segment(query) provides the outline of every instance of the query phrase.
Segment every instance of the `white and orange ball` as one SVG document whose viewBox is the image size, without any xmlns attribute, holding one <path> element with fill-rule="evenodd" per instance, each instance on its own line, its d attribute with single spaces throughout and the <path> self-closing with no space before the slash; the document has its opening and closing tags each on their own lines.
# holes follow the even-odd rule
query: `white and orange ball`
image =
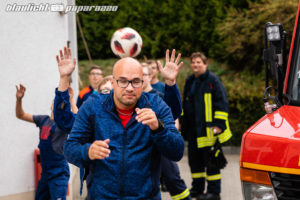
<svg viewBox="0 0 300 200">
<path fill-rule="evenodd" d="M 127 27 L 119 29 L 113 34 L 113 35 L 111 39 L 111 48 L 114 54 L 122 58 L 127 57 L 136 57 L 141 52 L 142 46 L 142 39 L 138 32 L 131 28 Z"/>
</svg>

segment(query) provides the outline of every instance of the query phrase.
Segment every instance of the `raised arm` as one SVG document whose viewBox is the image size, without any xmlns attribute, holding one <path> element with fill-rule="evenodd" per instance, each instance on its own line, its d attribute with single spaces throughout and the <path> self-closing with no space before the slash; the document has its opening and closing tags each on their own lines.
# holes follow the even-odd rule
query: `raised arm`
<svg viewBox="0 0 300 200">
<path fill-rule="evenodd" d="M 69 99 L 71 107 L 71 111 L 75 114 L 77 114 L 78 110 L 78 109 L 73 99 L 74 95 L 74 92 L 71 86 L 69 86 L 68 90 L 70 98 Z"/>
<path fill-rule="evenodd" d="M 60 56 L 56 55 L 56 59 L 58 64 L 58 67 L 60 75 L 60 79 L 58 89 L 58 91 L 64 92 L 63 91 L 67 90 L 70 84 L 71 75 L 75 68 L 76 63 L 76 59 L 74 58 L 72 59 L 71 49 L 66 47 L 64 47 L 64 54 L 61 49 L 60 52 L 59 50 Z"/>
<path fill-rule="evenodd" d="M 18 88 L 17 84 L 16 86 L 16 90 L 17 88 L 16 95 L 16 117 L 22 120 L 34 123 L 33 116 L 34 115 L 24 112 L 22 105 L 22 98 L 24 97 L 26 89 L 21 83 Z"/>
<path fill-rule="evenodd" d="M 165 59 L 165 66 L 163 67 L 160 61 L 157 61 L 160 72 L 162 76 L 165 80 L 165 83 L 170 86 L 172 86 L 176 83 L 176 79 L 179 71 L 183 64 L 183 62 L 181 62 L 179 63 L 181 56 L 180 52 L 177 57 L 175 56 L 176 52 L 176 50 L 174 49 L 172 50 L 171 59 L 169 56 L 169 51 L 167 48 L 166 52 Z M 177 59 L 175 61 L 175 57 Z"/>
<path fill-rule="evenodd" d="M 162 65 L 158 60 L 158 66 L 162 76 L 165 80 L 166 85 L 165 87 L 165 91 L 164 100 L 171 109 L 172 113 L 174 119 L 177 119 L 180 115 L 182 111 L 182 106 L 180 92 L 177 86 L 176 81 L 177 76 L 179 71 L 183 64 L 183 62 L 179 63 L 181 56 L 180 52 L 177 57 L 176 59 L 176 51 L 174 48 L 171 55 L 171 59 L 169 56 L 169 50 L 166 50 L 166 56 L 165 54 L 166 59 L 165 63 L 166 63 L 164 67 L 162 67 Z"/>
<path fill-rule="evenodd" d="M 77 113 L 77 110 L 74 105 L 73 101 L 70 101 L 70 98 L 68 90 L 72 72 L 74 71 L 76 62 L 76 58 L 72 59 L 71 49 L 69 48 L 64 47 L 64 54 L 61 49 L 60 52 L 60 56 L 57 55 L 56 58 L 58 66 L 60 76 L 59 85 L 55 92 L 54 109 L 53 111 L 54 115 L 54 119 L 56 123 L 62 130 L 66 131 L 70 131 L 73 125 L 75 119 L 75 115 L 74 113 Z M 75 112 L 73 113 L 72 114 L 71 108 Z"/>
</svg>

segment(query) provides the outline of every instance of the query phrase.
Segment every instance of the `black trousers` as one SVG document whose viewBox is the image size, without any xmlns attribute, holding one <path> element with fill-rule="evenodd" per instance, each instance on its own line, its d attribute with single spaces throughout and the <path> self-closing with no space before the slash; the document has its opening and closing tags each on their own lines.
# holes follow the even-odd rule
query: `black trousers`
<svg viewBox="0 0 300 200">
<path fill-rule="evenodd" d="M 209 193 L 220 194 L 221 190 L 221 178 L 220 169 L 212 168 L 207 168 L 208 158 L 208 154 L 210 147 L 199 148 L 198 149 L 197 144 L 195 137 L 191 142 L 189 139 L 188 149 L 188 153 L 189 165 L 191 170 L 193 182 L 192 180 L 192 190 L 195 190 L 200 193 L 203 193 L 205 190 L 205 181 L 207 181 L 207 189 L 206 191 Z"/>
<path fill-rule="evenodd" d="M 180 172 L 178 166 L 176 162 L 170 160 L 163 156 L 161 156 L 161 167 L 162 171 L 161 172 L 162 178 L 168 190 L 173 198 L 177 197 L 176 199 L 186 200 L 187 199 L 191 199 L 190 194 L 189 196 L 189 191 L 186 186 L 184 181 L 180 176 Z"/>
</svg>

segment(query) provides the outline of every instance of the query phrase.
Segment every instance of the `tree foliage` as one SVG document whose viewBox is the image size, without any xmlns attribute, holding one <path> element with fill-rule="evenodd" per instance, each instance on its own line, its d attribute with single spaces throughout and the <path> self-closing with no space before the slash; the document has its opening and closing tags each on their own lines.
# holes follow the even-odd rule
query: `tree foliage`
<svg viewBox="0 0 300 200">
<path fill-rule="evenodd" d="M 143 48 L 140 57 L 143 58 L 144 56 L 155 58 L 163 56 L 166 48 L 174 48 L 182 52 L 184 56 L 188 56 L 195 51 L 202 51 L 208 54 L 212 47 L 218 46 L 219 40 L 219 36 L 215 31 L 216 26 L 226 16 L 227 8 L 231 6 L 235 8 L 242 9 L 248 6 L 248 0 L 212 0 L 208 1 L 190 0 L 169 0 L 165 1 L 157 0 L 148 1 L 148 0 L 100 1 L 90 1 L 76 0 L 76 5 L 117 5 L 119 9 L 115 12 L 78 12 L 80 18 L 84 33 L 93 58 L 96 59 L 114 57 L 110 49 L 110 39 L 114 31 L 123 27 L 130 27 L 138 31 L 141 35 L 143 39 Z M 87 58 L 81 38 L 78 43 L 79 54 L 79 58 L 83 59 Z M 78 31 L 78 38 L 81 37 Z"/>
<path fill-rule="evenodd" d="M 278 23 L 282 24 L 287 33 L 287 44 L 290 44 L 294 24 L 298 2 L 297 0 L 287 0 L 283 1 L 277 0 L 264 0 L 259 3 L 250 3 L 249 9 L 241 11 L 231 7 L 227 9 L 227 16 L 223 21 L 223 23 L 218 24 L 216 29 L 222 42 L 220 45 L 221 48 L 212 50 L 215 57 L 219 57 L 218 61 L 224 61 L 230 65 L 233 69 L 238 70 L 246 68 L 250 69 L 255 72 L 260 71 L 263 69 L 262 51 L 264 47 L 264 27 L 267 22 Z"/>
</svg>

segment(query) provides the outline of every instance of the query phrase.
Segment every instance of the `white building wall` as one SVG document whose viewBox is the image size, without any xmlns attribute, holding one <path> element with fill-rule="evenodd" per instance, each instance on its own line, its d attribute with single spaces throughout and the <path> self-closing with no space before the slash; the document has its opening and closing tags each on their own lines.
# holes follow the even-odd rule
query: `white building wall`
<svg viewBox="0 0 300 200">
<path fill-rule="evenodd" d="M 20 0 L 16 1 L 10 0 L 0 0 L 0 85 L 1 89 L 0 108 L 0 198 L 8 195 L 27 192 L 34 190 L 34 158 L 33 153 L 38 144 L 38 137 L 39 130 L 34 124 L 22 121 L 15 117 L 16 90 L 15 85 L 21 83 L 26 86 L 26 93 L 23 99 L 23 105 L 24 111 L 33 114 L 50 114 L 50 106 L 54 97 L 54 91 L 58 84 L 59 75 L 55 56 L 62 47 L 66 45 L 68 40 L 70 40 L 73 55 L 77 56 L 76 31 L 76 27 L 74 13 L 62 15 L 57 12 L 5 12 L 7 4 L 49 3 L 62 3 L 67 4 L 67 0 L 39 0 Z M 78 89 L 77 68 L 73 78 L 73 86 L 76 98 Z"/>
</svg>

